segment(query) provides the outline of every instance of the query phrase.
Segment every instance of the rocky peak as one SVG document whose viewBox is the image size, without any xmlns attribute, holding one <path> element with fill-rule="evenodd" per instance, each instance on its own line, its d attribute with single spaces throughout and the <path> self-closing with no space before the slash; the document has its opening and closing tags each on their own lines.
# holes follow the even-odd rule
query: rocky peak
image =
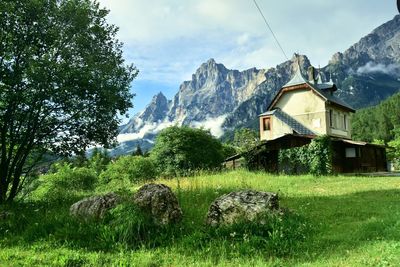
<svg viewBox="0 0 400 267">
<path fill-rule="evenodd" d="M 360 41 L 355 44 L 342 54 L 338 53 L 334 55 L 330 62 L 335 64 L 340 63 L 345 66 L 354 70 L 367 64 L 370 62 L 379 62 L 383 64 L 399 63 L 400 53 L 400 45 L 399 47 L 400 39 L 400 15 L 396 15 L 393 19 L 375 29 L 371 33 L 360 39 Z"/>
<path fill-rule="evenodd" d="M 139 117 L 144 121 L 151 122 L 158 122 L 164 120 L 165 117 L 169 107 L 168 106 L 168 101 L 164 94 L 161 93 L 163 92 L 160 92 L 154 96 L 153 97 L 151 102 L 150 103 L 140 115 Z"/>
<path fill-rule="evenodd" d="M 343 53 L 339 52 L 338 52 L 334 54 L 329 62 L 329 64 L 335 64 L 340 63 L 343 59 Z"/>
<path fill-rule="evenodd" d="M 197 90 L 204 86 L 205 84 L 209 83 L 218 83 L 220 80 L 228 70 L 223 64 L 219 64 L 215 62 L 216 61 L 212 58 L 206 62 L 202 64 L 201 65 L 192 76 L 192 80 L 189 83 L 191 88 L 195 90 Z"/>
<path fill-rule="evenodd" d="M 153 103 L 160 104 L 167 103 L 168 100 L 167 99 L 164 94 L 160 91 L 159 93 L 153 96 L 151 103 Z"/>
<path fill-rule="evenodd" d="M 397 33 L 400 26 L 400 15 L 396 15 L 393 19 L 383 24 L 374 30 L 373 30 L 371 34 L 377 34 L 381 36 L 392 36 Z"/>
<path fill-rule="evenodd" d="M 181 85 L 178 93 L 174 98 L 168 116 L 170 121 L 176 120 L 185 124 L 195 121 L 203 121 L 209 119 L 211 116 L 215 118 L 229 113 L 233 111 L 237 104 L 242 102 L 251 96 L 261 82 L 265 80 L 264 70 L 258 70 L 254 68 L 245 71 L 231 70 L 227 69 L 223 64 L 216 63 L 214 59 L 210 59 L 201 65 L 192 76 L 192 80 L 185 82 Z"/>
</svg>

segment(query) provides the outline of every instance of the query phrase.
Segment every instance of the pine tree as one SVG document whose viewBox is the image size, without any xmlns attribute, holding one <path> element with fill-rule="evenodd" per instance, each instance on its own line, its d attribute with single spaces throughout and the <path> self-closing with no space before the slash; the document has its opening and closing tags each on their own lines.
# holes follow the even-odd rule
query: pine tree
<svg viewBox="0 0 400 267">
<path fill-rule="evenodd" d="M 143 152 L 139 144 L 138 144 L 135 151 L 133 153 L 134 156 L 143 156 Z"/>
</svg>

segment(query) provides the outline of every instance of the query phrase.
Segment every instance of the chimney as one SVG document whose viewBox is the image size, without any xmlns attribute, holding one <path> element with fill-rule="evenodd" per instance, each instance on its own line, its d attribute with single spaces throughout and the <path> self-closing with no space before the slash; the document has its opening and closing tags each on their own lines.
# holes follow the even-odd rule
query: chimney
<svg viewBox="0 0 400 267">
<path fill-rule="evenodd" d="M 314 67 L 312 66 L 311 65 L 308 69 L 308 79 L 310 83 L 315 84 L 316 82 L 316 72 Z"/>
</svg>

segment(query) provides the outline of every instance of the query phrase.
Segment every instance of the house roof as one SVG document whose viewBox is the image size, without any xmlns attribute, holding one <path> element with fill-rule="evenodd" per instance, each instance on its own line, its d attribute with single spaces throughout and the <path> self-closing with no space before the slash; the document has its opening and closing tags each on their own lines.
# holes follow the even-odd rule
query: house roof
<svg viewBox="0 0 400 267">
<path fill-rule="evenodd" d="M 321 89 L 317 89 L 313 87 L 312 87 L 313 89 L 318 91 L 319 94 L 323 96 L 326 100 L 332 103 L 340 106 L 352 112 L 355 112 L 355 109 L 348 104 L 343 100 L 339 98 L 333 94 L 328 90 Z M 328 88 L 332 88 L 332 85 L 331 87 Z"/>
<path fill-rule="evenodd" d="M 302 124 L 292 117 L 280 109 L 274 109 L 276 110 L 266 112 L 260 115 L 261 116 L 269 115 L 273 115 L 280 120 L 286 124 L 298 134 L 305 135 L 315 135 L 315 133 Z"/>
<path fill-rule="evenodd" d="M 305 79 L 301 72 L 300 66 L 297 62 L 297 69 L 292 79 L 286 84 L 282 87 L 271 102 L 267 110 L 271 110 L 274 105 L 283 93 L 284 90 L 290 87 L 304 85 L 312 90 L 324 100 L 333 104 L 341 107 L 350 111 L 351 112 L 355 112 L 355 109 L 348 104 L 343 100 L 334 95 L 332 91 L 336 91 L 336 85 L 331 81 L 327 82 L 323 82 L 320 74 L 316 83 L 311 83 Z"/>
<path fill-rule="evenodd" d="M 301 69 L 299 64 L 297 60 L 297 69 L 294 75 L 290 81 L 283 86 L 283 88 L 302 84 L 307 83 L 307 81 L 304 77 L 301 72 Z"/>
</svg>

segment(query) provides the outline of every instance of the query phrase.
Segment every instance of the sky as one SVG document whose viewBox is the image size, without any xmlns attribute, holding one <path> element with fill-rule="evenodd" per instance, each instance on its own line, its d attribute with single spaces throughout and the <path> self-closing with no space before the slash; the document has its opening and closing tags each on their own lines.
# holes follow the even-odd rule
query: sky
<svg viewBox="0 0 400 267">
<path fill-rule="evenodd" d="M 107 21 L 120 27 L 117 38 L 124 43 L 123 52 L 127 63 L 135 65 L 139 70 L 139 76 L 133 81 L 131 91 L 136 94 L 133 100 L 134 108 L 129 111 L 131 115 L 144 109 L 154 95 L 161 91 L 170 99 L 177 93 L 180 84 L 186 80 L 190 80 L 192 75 L 201 64 L 211 58 L 231 69 L 245 70 L 253 67 L 266 69 L 276 66 L 286 60 L 273 38 L 252 0 L 99 0 L 101 6 L 110 10 Z M 287 1 L 265 0 L 256 0 L 288 57 L 291 58 L 294 53 L 306 54 L 313 65 L 322 67 L 327 64 L 334 53 L 344 51 L 375 28 L 390 20 L 398 13 L 395 0 L 337 0 L 333 1 L 319 0 L 293 0 Z"/>
</svg>

